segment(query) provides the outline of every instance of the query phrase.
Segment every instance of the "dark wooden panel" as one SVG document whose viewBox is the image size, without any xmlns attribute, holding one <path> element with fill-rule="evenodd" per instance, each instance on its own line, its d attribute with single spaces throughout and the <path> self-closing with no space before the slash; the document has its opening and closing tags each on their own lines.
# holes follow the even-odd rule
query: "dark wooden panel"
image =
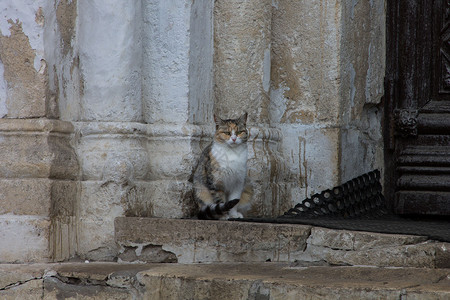
<svg viewBox="0 0 450 300">
<path fill-rule="evenodd" d="M 411 174 L 409 175 L 401 175 L 397 183 L 398 186 L 401 191 L 413 190 L 416 191 L 450 191 L 450 174 L 438 174 L 428 175 L 422 174 L 421 176 L 418 174 Z"/>
<path fill-rule="evenodd" d="M 401 191 L 396 193 L 396 205 L 394 208 L 395 211 L 400 214 L 414 214 L 441 215 L 450 215 L 450 192 L 440 192 L 418 191 Z"/>
<path fill-rule="evenodd" d="M 437 93 L 437 99 L 449 99 L 450 93 L 450 1 L 437 1 L 440 6 L 438 11 L 442 13 L 437 15 L 440 17 L 436 19 L 434 26 L 437 28 L 436 33 L 436 47 L 439 49 L 436 64 L 437 64 L 435 81 Z"/>
<path fill-rule="evenodd" d="M 429 113 L 427 114 L 419 114 L 417 122 L 418 130 L 418 134 L 433 134 L 450 135 L 450 114 L 446 113 L 435 113 L 431 114 Z"/>
<path fill-rule="evenodd" d="M 398 156 L 397 163 L 397 169 L 400 171 L 402 167 L 411 166 L 427 166 L 436 169 L 441 167 L 450 166 L 450 147 L 444 147 L 419 146 L 417 147 L 413 147 L 407 148 Z"/>
<path fill-rule="evenodd" d="M 427 214 L 450 215 L 450 0 L 393 0 L 387 2 L 387 70 L 385 86 L 386 90 L 385 101 L 386 117 L 384 122 L 386 147 L 385 153 L 386 163 L 386 191 L 396 197 L 388 197 L 395 212 L 402 214 Z"/>
</svg>

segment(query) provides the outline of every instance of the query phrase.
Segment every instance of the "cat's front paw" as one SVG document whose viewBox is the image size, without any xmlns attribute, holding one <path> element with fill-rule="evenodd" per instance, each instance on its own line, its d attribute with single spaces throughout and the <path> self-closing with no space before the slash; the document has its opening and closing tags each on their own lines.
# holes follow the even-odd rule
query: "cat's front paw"
<svg viewBox="0 0 450 300">
<path fill-rule="evenodd" d="M 243 216 L 240 212 L 234 211 L 230 211 L 228 214 L 228 218 L 243 218 Z"/>
</svg>

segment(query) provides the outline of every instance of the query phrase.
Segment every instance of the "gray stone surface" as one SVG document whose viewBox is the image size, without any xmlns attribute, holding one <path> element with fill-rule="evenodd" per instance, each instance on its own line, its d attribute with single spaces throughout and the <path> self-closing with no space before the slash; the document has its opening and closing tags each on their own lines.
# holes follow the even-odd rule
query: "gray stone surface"
<svg viewBox="0 0 450 300">
<path fill-rule="evenodd" d="M 365 299 L 418 299 L 446 299 L 450 297 L 450 281 L 448 269 L 437 270 L 408 268 L 404 269 L 371 268 L 363 267 L 291 267 L 286 264 L 278 264 L 267 263 L 263 264 L 241 264 L 161 265 L 152 269 L 138 274 L 138 280 L 146 286 L 146 295 L 151 299 L 187 299 L 183 297 L 198 299 Z"/>
<path fill-rule="evenodd" d="M 224 262 L 289 261 L 293 261 L 301 256 L 306 246 L 306 240 L 310 233 L 310 226 L 303 226 L 231 222 L 227 221 L 207 221 L 180 219 L 138 218 L 117 218 L 115 222 L 116 234 L 116 241 L 122 248 L 122 252 L 131 247 L 157 245 L 163 250 L 174 254 L 179 263 L 218 262 Z"/>
<path fill-rule="evenodd" d="M 180 263 L 214 262 L 261 262 L 268 261 L 291 262 L 297 261 L 312 262 L 324 262 L 334 265 L 362 265 L 384 267 L 402 267 L 445 268 L 450 265 L 450 244 L 428 240 L 422 236 L 388 234 L 328 229 L 303 225 L 237 222 L 233 221 L 211 221 L 184 219 L 130 218 L 116 218 L 115 223 L 116 232 L 115 237 L 116 241 L 121 247 L 121 252 L 129 251 L 130 247 L 160 246 L 161 250 L 174 254 Z M 122 259 L 140 260 L 131 255 Z M 166 258 L 155 253 L 154 259 L 148 261 L 157 261 L 157 257 Z"/>
<path fill-rule="evenodd" d="M 312 228 L 311 235 L 307 241 L 308 245 L 305 255 L 305 259 L 318 260 L 324 260 L 331 264 L 340 265 L 369 265 L 391 267 L 399 267 L 403 266 L 416 267 L 445 267 L 449 260 L 449 254 L 447 250 L 441 250 L 448 248 L 449 244 L 432 241 L 427 241 L 426 237 L 394 234 L 386 234 L 316 228 Z"/>
<path fill-rule="evenodd" d="M 301 266 L 297 264 L 279 263 L 228 263 L 187 265 L 183 264 L 129 264 L 107 263 L 66 263 L 62 264 L 0 265 L 0 299 L 133 299 L 233 299 L 346 299 L 450 299 L 450 269 L 347 267 L 313 266 Z"/>
</svg>

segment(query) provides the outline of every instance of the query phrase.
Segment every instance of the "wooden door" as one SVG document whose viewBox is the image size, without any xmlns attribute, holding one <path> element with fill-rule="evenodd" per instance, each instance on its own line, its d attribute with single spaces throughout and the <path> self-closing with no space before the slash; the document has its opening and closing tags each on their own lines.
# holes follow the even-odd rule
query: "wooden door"
<svg viewBox="0 0 450 300">
<path fill-rule="evenodd" d="M 385 86 L 385 125 L 386 188 L 385 193 L 393 210 L 399 214 L 450 215 L 450 0 L 387 0 L 387 66 Z"/>
</svg>

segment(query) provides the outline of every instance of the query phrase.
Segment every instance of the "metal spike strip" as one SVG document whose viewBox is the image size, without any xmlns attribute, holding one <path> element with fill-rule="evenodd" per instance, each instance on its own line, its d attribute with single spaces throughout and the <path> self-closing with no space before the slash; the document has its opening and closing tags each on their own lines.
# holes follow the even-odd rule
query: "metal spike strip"
<svg viewBox="0 0 450 300">
<path fill-rule="evenodd" d="M 296 205 L 278 218 L 316 218 L 325 217 L 350 219 L 355 218 L 375 218 L 387 214 L 385 199 L 382 193 L 382 187 L 380 183 L 380 170 L 375 170 L 353 179 L 339 186 L 320 192 L 322 193 L 315 194 Z"/>
</svg>

